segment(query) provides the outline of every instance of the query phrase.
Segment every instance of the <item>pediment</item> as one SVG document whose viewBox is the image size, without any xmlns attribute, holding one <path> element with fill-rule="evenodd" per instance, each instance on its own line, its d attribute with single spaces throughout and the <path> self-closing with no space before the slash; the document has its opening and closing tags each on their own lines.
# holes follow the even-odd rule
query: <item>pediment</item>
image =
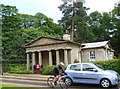
<svg viewBox="0 0 120 89">
<path fill-rule="evenodd" d="M 41 37 L 37 39 L 32 41 L 33 42 L 31 42 L 27 44 L 26 43 L 26 47 L 36 46 L 45 45 L 58 43 L 65 42 L 65 40 L 61 39 L 52 38 L 48 37 Z"/>
</svg>

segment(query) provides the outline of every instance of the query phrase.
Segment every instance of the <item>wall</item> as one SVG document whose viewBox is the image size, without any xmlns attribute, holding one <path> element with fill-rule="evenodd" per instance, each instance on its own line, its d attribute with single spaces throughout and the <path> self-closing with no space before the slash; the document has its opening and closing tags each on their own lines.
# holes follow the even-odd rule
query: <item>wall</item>
<svg viewBox="0 0 120 89">
<path fill-rule="evenodd" d="M 94 49 L 85 49 L 83 50 L 82 48 L 82 62 L 84 62 L 91 61 L 89 57 L 90 53 L 90 51 L 95 51 L 95 56 L 96 56 L 95 60 L 104 60 L 105 58 L 105 50 L 102 48 L 98 48 Z M 94 61 L 93 59 L 92 61 Z"/>
<path fill-rule="evenodd" d="M 80 51 L 80 46 L 78 45 L 71 45 L 72 48 L 71 53 L 71 63 L 74 63 L 75 60 L 81 62 L 81 56 L 80 58 L 79 54 L 81 50 Z"/>
</svg>

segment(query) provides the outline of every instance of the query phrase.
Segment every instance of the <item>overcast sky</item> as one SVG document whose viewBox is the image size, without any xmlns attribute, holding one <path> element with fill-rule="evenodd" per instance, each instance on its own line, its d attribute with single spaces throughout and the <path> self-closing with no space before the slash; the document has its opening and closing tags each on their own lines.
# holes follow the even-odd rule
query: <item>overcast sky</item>
<svg viewBox="0 0 120 89">
<path fill-rule="evenodd" d="M 0 0 L 0 4 L 15 6 L 16 6 L 19 11 L 19 13 L 23 13 L 31 15 L 35 15 L 36 13 L 40 12 L 53 19 L 55 23 L 56 21 L 57 23 L 57 20 L 61 19 L 62 15 L 62 14 L 58 8 L 58 6 L 62 4 L 62 0 Z M 90 8 L 90 9 L 88 13 L 92 12 L 98 10 L 96 11 L 103 12 L 107 12 L 111 11 L 114 7 L 114 4 L 119 2 L 120 0 L 85 0 L 85 6 Z"/>
</svg>

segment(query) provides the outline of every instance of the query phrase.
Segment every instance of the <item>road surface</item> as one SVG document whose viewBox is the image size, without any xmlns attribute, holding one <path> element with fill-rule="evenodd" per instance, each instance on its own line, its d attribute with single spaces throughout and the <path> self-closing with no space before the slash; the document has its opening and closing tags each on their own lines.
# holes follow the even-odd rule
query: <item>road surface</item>
<svg viewBox="0 0 120 89">
<path fill-rule="evenodd" d="M 11 78 L 2 78 L 2 84 L 12 84 L 12 85 L 16 85 L 21 87 L 43 87 L 43 89 L 45 88 L 45 89 L 51 89 L 51 88 L 48 88 L 46 81 L 24 80 L 24 79 L 11 79 Z M 97 85 L 85 85 L 85 84 L 76 84 L 70 87 L 68 89 L 105 89 L 100 87 L 100 86 Z M 119 86 L 116 87 L 115 86 L 111 88 L 108 89 L 120 89 L 120 83 Z M 58 89 L 58 88 L 55 88 Z M 42 88 L 41 88 L 42 89 Z"/>
</svg>

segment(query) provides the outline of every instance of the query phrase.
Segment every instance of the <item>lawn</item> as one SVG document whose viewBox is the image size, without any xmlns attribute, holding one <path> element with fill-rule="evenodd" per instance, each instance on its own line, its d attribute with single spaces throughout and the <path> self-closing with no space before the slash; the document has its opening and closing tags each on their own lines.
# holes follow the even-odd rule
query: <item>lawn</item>
<svg viewBox="0 0 120 89">
<path fill-rule="evenodd" d="M 14 85 L 4 84 L 0 84 L 0 89 L 48 89 L 50 88 L 42 87 L 23 87 Z"/>
<path fill-rule="evenodd" d="M 15 86 L 7 84 L 0 84 L 0 88 L 1 89 L 1 88 L 4 89 L 4 87 L 19 87 L 14 85 Z"/>
</svg>

